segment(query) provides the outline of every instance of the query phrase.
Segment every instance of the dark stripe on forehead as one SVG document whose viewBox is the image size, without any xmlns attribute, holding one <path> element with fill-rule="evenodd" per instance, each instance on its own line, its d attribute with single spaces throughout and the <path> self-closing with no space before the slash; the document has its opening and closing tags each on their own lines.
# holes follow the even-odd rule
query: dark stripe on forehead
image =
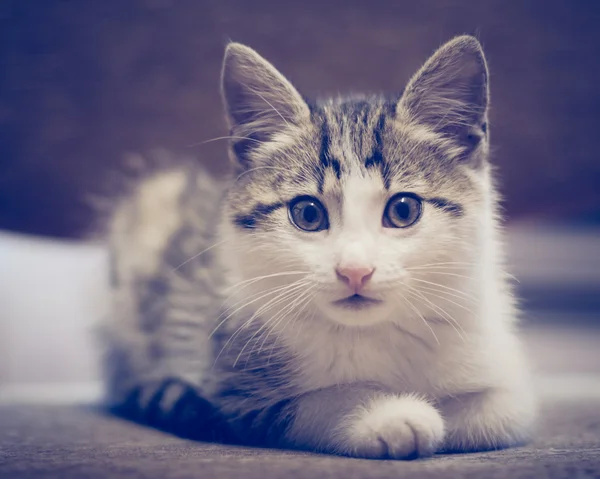
<svg viewBox="0 0 600 479">
<path fill-rule="evenodd" d="M 374 145 L 372 153 L 365 161 L 365 167 L 368 169 L 373 168 L 377 168 L 380 170 L 384 183 L 386 189 L 389 189 L 391 182 L 389 164 L 385 159 L 383 153 L 383 139 L 382 137 L 386 119 L 386 113 L 385 111 L 381 113 L 377 123 L 373 132 L 374 140 Z"/>
<path fill-rule="evenodd" d="M 372 152 L 370 156 L 366 159 L 365 164 L 366 168 L 376 167 L 380 168 L 384 162 L 383 153 L 383 147 L 382 132 L 385 125 L 385 115 L 381 114 L 378 121 L 376 126 L 373 132 L 374 138 L 374 147 Z"/>
<path fill-rule="evenodd" d="M 257 204 L 248 214 L 239 214 L 234 216 L 234 223 L 241 228 L 250 229 L 256 228 L 263 221 L 273 212 L 284 206 L 284 204 L 280 202 L 276 203 L 268 204 Z"/>
<path fill-rule="evenodd" d="M 328 123 L 324 118 L 321 127 L 321 146 L 319 154 L 318 188 L 318 190 L 321 194 L 323 191 L 326 169 L 331 168 L 338 180 L 341 178 L 341 165 L 338 159 L 332 157 L 330 150 L 330 140 Z"/>
<path fill-rule="evenodd" d="M 341 175 L 341 166 L 339 160 L 332 157 L 330 150 L 330 141 L 329 130 L 328 125 L 326 120 L 324 120 L 321 129 L 321 133 L 322 137 L 321 139 L 320 162 L 324 168 L 332 168 L 337 178 L 340 179 Z"/>
<path fill-rule="evenodd" d="M 425 200 L 431 204 L 435 207 L 442 210 L 455 217 L 459 217 L 463 216 L 464 212 L 462 205 L 450 201 L 443 198 L 432 198 Z"/>
</svg>

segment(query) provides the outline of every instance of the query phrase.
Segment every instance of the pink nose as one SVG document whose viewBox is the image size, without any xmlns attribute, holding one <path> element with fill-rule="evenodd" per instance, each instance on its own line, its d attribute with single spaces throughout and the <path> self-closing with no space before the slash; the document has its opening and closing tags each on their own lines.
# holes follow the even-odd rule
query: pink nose
<svg viewBox="0 0 600 479">
<path fill-rule="evenodd" d="M 357 294 L 371 278 L 374 272 L 374 268 L 366 267 L 344 267 L 336 269 L 337 277 L 346 284 Z"/>
</svg>

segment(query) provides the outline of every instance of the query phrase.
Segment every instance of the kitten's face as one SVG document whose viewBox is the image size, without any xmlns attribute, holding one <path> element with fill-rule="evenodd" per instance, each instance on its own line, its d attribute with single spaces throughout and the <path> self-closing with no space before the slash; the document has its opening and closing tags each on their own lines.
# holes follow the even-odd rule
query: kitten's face
<svg viewBox="0 0 600 479">
<path fill-rule="evenodd" d="M 242 284 L 237 293 L 274 321 L 316 316 L 344 325 L 365 326 L 385 321 L 401 321 L 404 315 L 432 313 L 430 296 L 453 292 L 453 285 L 477 250 L 477 227 L 484 207 L 485 159 L 486 147 L 485 104 L 478 108 L 470 98 L 487 98 L 485 67 L 481 56 L 482 77 L 473 83 L 475 89 L 486 89 L 486 93 L 465 94 L 464 83 L 471 85 L 472 78 L 455 77 L 459 87 L 454 97 L 443 98 L 439 91 L 448 92 L 447 77 L 436 91 L 435 77 L 424 67 L 400 99 L 365 98 L 329 101 L 309 107 L 282 76 L 251 50 L 237 45 L 229 47 L 224 70 L 224 93 L 232 125 L 233 151 L 239 174 L 230 191 L 227 206 L 228 254 Z M 466 46 L 470 56 L 479 52 L 470 39 Z M 433 98 L 423 97 L 423 82 L 427 84 Z M 442 50 L 437 57 L 456 59 Z M 439 75 L 439 58 L 431 61 Z M 444 111 L 435 111 L 429 101 Z"/>
</svg>

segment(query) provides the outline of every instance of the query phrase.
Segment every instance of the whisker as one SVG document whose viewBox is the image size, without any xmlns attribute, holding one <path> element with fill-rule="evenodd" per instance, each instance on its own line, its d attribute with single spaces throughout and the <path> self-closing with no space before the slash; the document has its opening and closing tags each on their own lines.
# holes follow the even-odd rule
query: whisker
<svg viewBox="0 0 600 479">
<path fill-rule="evenodd" d="M 477 263 L 463 262 L 442 262 L 438 263 L 432 263 L 426 264 L 407 267 L 406 269 L 421 269 L 423 268 L 443 266 L 448 267 L 454 267 L 458 268 L 462 267 L 475 266 L 477 265 Z"/>
<path fill-rule="evenodd" d="M 464 329 L 456 319 L 440 306 L 435 304 L 427 298 L 422 294 L 416 290 L 412 289 L 406 291 L 413 296 L 412 297 L 416 299 L 420 298 L 422 300 L 426 301 L 426 305 L 435 313 L 440 315 L 456 332 L 463 341 L 466 342 L 466 340 L 462 333 L 466 333 Z M 460 331 L 456 329 L 460 327 Z"/>
<path fill-rule="evenodd" d="M 305 281 L 309 281 L 309 279 L 304 277 L 298 280 L 288 284 L 281 285 L 275 285 L 269 288 L 263 289 L 253 294 L 248 295 L 231 305 L 220 314 L 217 319 L 226 314 L 233 309 L 239 304 L 245 301 L 248 301 L 246 305 L 250 305 L 266 296 L 270 293 L 280 291 L 285 289 L 302 283 Z M 237 291 L 234 291 L 224 302 L 224 306 L 234 296 Z M 234 314 L 244 307 L 243 305 L 242 307 L 234 311 L 232 314 Z M 249 301 L 248 300 L 252 299 L 252 301 Z"/>
<path fill-rule="evenodd" d="M 272 355 L 276 347 L 279 340 L 287 327 L 290 323 L 295 324 L 301 316 L 311 302 L 314 297 L 316 293 L 310 294 L 312 295 L 307 295 L 305 299 L 302 303 L 298 305 L 299 307 L 295 314 L 292 316 L 287 318 L 287 320 L 283 326 L 280 330 L 271 347 L 269 355 L 267 359 L 267 365 L 269 365 L 271 360 Z M 273 326 L 273 329 L 277 327 L 277 324 Z"/>
<path fill-rule="evenodd" d="M 427 286 L 419 285 L 418 289 L 423 291 L 435 293 L 440 294 L 444 294 L 461 300 L 466 301 L 474 305 L 478 305 L 478 302 L 468 297 L 460 296 L 456 294 L 443 290 Z M 446 297 L 441 299 L 447 299 Z"/>
<path fill-rule="evenodd" d="M 282 291 L 296 283 L 296 282 L 284 285 L 276 285 L 269 288 L 264 288 L 254 293 L 246 295 L 242 298 L 232 304 L 224 310 L 221 313 L 217 318 L 218 321 L 224 314 L 229 317 L 237 313 L 239 309 L 243 309 L 244 307 L 269 295 Z M 229 303 L 235 293 L 234 293 L 223 301 L 223 306 Z M 245 304 L 235 311 L 230 314 L 229 313 L 242 303 Z M 252 303 L 251 300 L 255 300 Z"/>
<path fill-rule="evenodd" d="M 249 340 L 247 340 L 245 344 L 239 353 L 236 359 L 233 364 L 234 368 L 241 357 L 246 348 L 255 337 L 274 320 L 274 318 L 281 314 L 285 314 L 289 309 L 294 307 L 297 297 L 293 302 L 287 305 L 278 313 L 274 316 L 270 318 L 261 325 L 258 330 L 253 333 Z M 248 358 L 248 360 L 251 354 L 253 352 L 251 351 Z M 290 298 L 288 297 L 286 300 Z"/>
<path fill-rule="evenodd" d="M 448 286 L 417 278 L 412 277 L 411 280 L 414 281 L 430 285 L 451 291 L 469 298 L 470 298 L 474 299 L 472 297 L 466 293 L 462 291 Z"/>
<path fill-rule="evenodd" d="M 456 277 L 467 279 L 472 279 L 472 277 L 471 276 L 463 275 L 455 273 L 451 273 L 433 270 L 409 270 L 414 273 L 427 274 L 431 274 Z"/>
<path fill-rule="evenodd" d="M 429 324 L 423 316 L 408 298 L 406 298 L 403 294 L 398 291 L 402 298 L 413 310 L 427 327 L 430 331 L 434 338 L 437 344 L 440 345 L 440 342 L 432 327 Z"/>
<path fill-rule="evenodd" d="M 243 285 L 247 286 L 261 280 L 277 277 L 290 275 L 303 274 L 310 274 L 310 271 L 284 271 L 286 272 L 281 272 L 258 276 L 241 281 L 233 285 L 227 287 L 226 290 L 229 290 L 237 287 Z"/>
<path fill-rule="evenodd" d="M 316 295 L 318 291 L 318 288 L 315 288 L 316 290 L 312 292 L 312 293 L 298 311 L 292 320 L 288 320 L 284 326 L 279 333 L 272 347 L 272 349 L 268 359 L 267 364 L 269 364 L 272 352 L 284 331 L 291 322 L 292 326 L 296 324 L 301 315 L 308 306 L 312 300 Z M 316 315 L 316 310 L 313 308 L 311 319 Z"/>
<path fill-rule="evenodd" d="M 268 303 L 265 307 L 261 308 L 252 315 L 246 322 L 249 327 L 254 320 L 254 319 L 258 317 L 267 313 L 276 307 L 289 300 L 293 298 L 297 293 L 299 288 L 296 288 L 292 291 L 287 291 L 283 293 L 273 300 Z"/>
<path fill-rule="evenodd" d="M 282 285 L 276 285 L 270 288 L 262 289 L 241 299 L 233 304 L 224 311 L 219 315 L 218 319 L 224 314 L 226 314 L 238 305 L 243 302 L 248 301 L 245 305 L 250 305 L 266 296 L 271 293 L 281 291 L 294 286 L 298 285 L 307 284 L 307 282 L 310 282 L 310 279 L 305 277 L 298 280 L 288 284 Z M 235 292 L 227 298 L 227 300 L 223 303 L 226 304 L 228 300 L 232 298 Z M 234 314 L 240 310 L 238 309 L 231 314 Z M 263 293 L 269 293 L 264 295 Z"/>
<path fill-rule="evenodd" d="M 475 315 L 476 314 L 473 310 L 469 308 L 464 305 L 454 301 L 444 296 L 440 296 L 440 294 L 451 295 L 449 296 L 457 297 L 451 293 L 445 291 L 439 290 L 432 288 L 420 286 L 419 289 L 415 288 L 415 291 L 422 290 L 423 294 L 430 294 L 436 298 L 443 300 L 460 308 L 471 314 Z M 457 299 L 465 301 L 469 301 L 471 305 L 477 306 L 478 303 L 468 300 L 464 298 L 458 297 Z"/>
<path fill-rule="evenodd" d="M 302 292 L 294 302 L 291 308 L 283 314 L 279 313 L 278 314 L 279 319 L 273 323 L 266 335 L 264 333 L 261 337 L 265 335 L 257 354 L 261 352 L 272 331 L 283 321 L 287 318 L 286 324 L 279 333 L 271 349 L 267 363 L 269 365 L 270 358 L 278 338 L 280 337 L 287 324 L 294 318 L 298 317 L 302 310 L 309 304 L 312 297 L 310 293 L 313 288 L 309 287 L 306 291 Z M 293 309 L 297 307 L 299 308 L 294 314 Z M 249 356 L 252 355 L 254 348 L 249 352 Z M 295 316 L 291 316 L 292 312 Z M 259 342 L 260 338 L 257 339 Z"/>
<path fill-rule="evenodd" d="M 217 320 L 221 318 L 225 314 L 226 316 L 217 326 L 209 336 L 212 337 L 217 330 L 231 317 L 246 307 L 272 294 L 281 292 L 282 295 L 289 291 L 294 291 L 298 288 L 304 287 L 308 282 L 308 280 L 302 280 L 270 290 L 266 293 L 262 294 L 262 291 L 256 294 L 261 295 L 249 301 L 245 301 L 243 305 L 234 310 L 233 312 L 229 313 L 231 309 L 235 308 L 235 305 L 229 308 L 218 316 Z M 280 297 L 280 295 L 272 299 L 256 311 L 260 315 L 261 310 L 272 301 Z M 235 304 L 238 305 L 241 301 Z"/>
<path fill-rule="evenodd" d="M 176 267 L 170 272 L 173 273 L 182 267 L 198 257 L 203 254 L 224 243 L 230 239 L 224 239 L 199 252 Z"/>
<path fill-rule="evenodd" d="M 228 339 L 221 349 L 219 353 L 216 357 L 213 363 L 213 368 L 217 362 L 221 355 L 229 344 L 235 339 L 242 330 L 250 326 L 251 324 L 257 316 L 267 311 L 276 305 L 286 300 L 294 294 L 295 290 L 291 291 L 285 291 L 269 301 L 255 312 L 248 320 L 244 321 Z M 227 318 L 217 326 L 217 330 L 226 320 Z"/>
<path fill-rule="evenodd" d="M 264 142 L 254 138 L 242 136 L 220 136 L 222 137 L 218 137 L 206 140 L 188 145 L 188 148 L 190 148 L 204 144 L 216 141 L 228 139 L 240 139 L 257 142 L 258 143 L 266 143 Z"/>
</svg>

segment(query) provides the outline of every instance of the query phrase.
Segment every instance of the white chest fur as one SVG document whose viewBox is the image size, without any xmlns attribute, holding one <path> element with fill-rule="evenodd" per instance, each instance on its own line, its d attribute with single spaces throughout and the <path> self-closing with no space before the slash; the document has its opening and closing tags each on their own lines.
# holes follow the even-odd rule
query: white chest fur
<svg viewBox="0 0 600 479">
<path fill-rule="evenodd" d="M 365 330 L 340 330 L 325 324 L 298 330 L 302 325 L 290 330 L 284 339 L 289 348 L 296 352 L 298 389 L 308 391 L 337 384 L 361 381 L 378 383 L 395 392 L 413 392 L 436 396 L 440 396 L 467 389 L 476 389 L 481 386 L 485 375 L 480 350 L 482 342 L 480 334 L 472 334 L 467 337 L 459 337 L 451 328 L 438 334 L 439 344 L 432 337 L 426 337 L 427 330 L 420 331 L 418 336 L 410 334 L 391 324 L 382 325 Z"/>
</svg>

